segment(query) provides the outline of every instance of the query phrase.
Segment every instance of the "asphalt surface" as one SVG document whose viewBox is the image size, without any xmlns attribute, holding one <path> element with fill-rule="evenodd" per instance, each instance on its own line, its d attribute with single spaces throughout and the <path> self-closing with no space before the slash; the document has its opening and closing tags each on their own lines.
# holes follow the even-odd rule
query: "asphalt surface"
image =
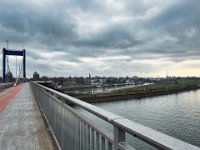
<svg viewBox="0 0 200 150">
<path fill-rule="evenodd" d="M 29 83 L 25 83 L 25 84 L 16 94 L 9 102 L 8 104 L 0 114 L 0 150 L 53 150 L 57 149 L 55 142 L 46 124 L 42 115 L 36 102 L 32 91 L 30 87 Z M 12 90 L 9 90 L 5 93 L 9 92 L 12 93 Z M 0 94 L 0 97 L 2 97 L 2 94 Z"/>
</svg>

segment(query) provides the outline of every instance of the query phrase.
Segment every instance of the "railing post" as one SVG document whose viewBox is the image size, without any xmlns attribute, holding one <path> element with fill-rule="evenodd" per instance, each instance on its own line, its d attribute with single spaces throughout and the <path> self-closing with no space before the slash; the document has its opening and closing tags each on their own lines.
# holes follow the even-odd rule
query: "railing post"
<svg viewBox="0 0 200 150">
<path fill-rule="evenodd" d="M 114 150 L 121 150 L 119 146 L 119 144 L 120 142 L 124 142 L 125 140 L 125 131 L 122 130 L 116 126 L 114 126 Z"/>
<path fill-rule="evenodd" d="M 132 136 L 135 136 L 139 139 L 159 149 L 169 149 L 192 150 L 200 150 L 200 148 L 188 144 L 176 139 L 144 126 L 117 115 L 101 109 L 90 104 L 84 102 L 77 99 L 63 94 L 56 91 L 43 86 L 36 83 L 30 83 L 37 101 L 43 110 L 50 126 L 59 148 L 60 147 L 63 149 L 68 149 L 85 150 L 89 150 L 90 148 L 98 150 L 108 149 L 109 150 L 135 150 L 133 146 L 126 142 L 126 133 Z M 76 105 L 97 116 L 101 119 L 103 119 L 113 126 L 114 134 L 110 135 L 107 130 L 104 131 L 101 126 L 97 125 L 86 116 L 67 104 L 71 104 Z"/>
</svg>

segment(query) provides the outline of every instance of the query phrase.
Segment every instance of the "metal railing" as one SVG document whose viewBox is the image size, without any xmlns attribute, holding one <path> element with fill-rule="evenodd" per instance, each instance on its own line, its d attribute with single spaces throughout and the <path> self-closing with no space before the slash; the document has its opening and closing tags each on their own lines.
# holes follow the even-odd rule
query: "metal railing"
<svg viewBox="0 0 200 150">
<path fill-rule="evenodd" d="M 1 91 L 7 88 L 12 86 L 14 84 L 12 83 L 0 83 L 0 91 Z"/>
<path fill-rule="evenodd" d="M 65 150 L 100 150 L 98 149 L 106 150 L 104 149 L 113 150 L 134 150 L 135 148 L 128 143 L 126 139 L 126 133 L 141 140 L 157 149 L 174 150 L 200 150 L 200 148 L 197 147 L 179 140 L 159 132 L 152 129 L 129 120 L 125 118 L 92 105 L 75 98 L 54 90 L 41 85 L 35 82 L 31 82 L 31 86 L 37 101 L 41 108 L 45 116 L 56 141 L 60 149 Z M 72 105 L 77 106 L 95 115 L 99 118 L 109 123 L 113 128 L 113 132 L 111 133 L 107 131 L 100 126 L 89 120 L 91 119 L 84 116 L 78 111 L 71 106 Z"/>
</svg>

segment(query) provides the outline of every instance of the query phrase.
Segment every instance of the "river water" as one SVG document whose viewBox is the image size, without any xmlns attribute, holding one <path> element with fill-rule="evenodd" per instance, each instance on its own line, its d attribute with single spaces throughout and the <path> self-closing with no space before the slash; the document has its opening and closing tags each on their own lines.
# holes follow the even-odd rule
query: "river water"
<svg viewBox="0 0 200 150">
<path fill-rule="evenodd" d="M 131 120 L 161 132 L 197 146 L 200 147 L 200 90 L 195 90 L 197 91 L 192 91 L 175 94 L 160 96 L 149 98 L 127 100 L 117 101 L 108 102 L 94 103 L 94 105 L 109 111 L 125 117 Z M 150 149 L 141 143 L 136 141 L 136 147 L 142 149 Z"/>
</svg>

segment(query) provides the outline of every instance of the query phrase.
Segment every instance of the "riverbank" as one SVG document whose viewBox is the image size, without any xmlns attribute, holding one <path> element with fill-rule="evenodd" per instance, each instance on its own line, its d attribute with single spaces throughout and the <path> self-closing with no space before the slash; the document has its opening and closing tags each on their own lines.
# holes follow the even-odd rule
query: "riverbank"
<svg viewBox="0 0 200 150">
<path fill-rule="evenodd" d="M 99 93 L 86 95 L 80 96 L 75 96 L 78 98 L 87 102 L 93 103 L 91 102 L 107 101 L 120 100 L 136 98 L 137 99 L 148 97 L 164 95 L 177 93 L 187 91 L 200 89 L 200 82 L 192 81 L 180 81 L 178 82 L 169 82 L 159 83 L 148 85 L 123 89 L 115 90 L 108 93 Z"/>
<path fill-rule="evenodd" d="M 66 86 L 59 88 L 61 91 L 66 91 L 75 90 L 86 89 L 90 88 L 94 88 L 97 86 L 93 85 L 76 85 L 74 86 Z"/>
</svg>

